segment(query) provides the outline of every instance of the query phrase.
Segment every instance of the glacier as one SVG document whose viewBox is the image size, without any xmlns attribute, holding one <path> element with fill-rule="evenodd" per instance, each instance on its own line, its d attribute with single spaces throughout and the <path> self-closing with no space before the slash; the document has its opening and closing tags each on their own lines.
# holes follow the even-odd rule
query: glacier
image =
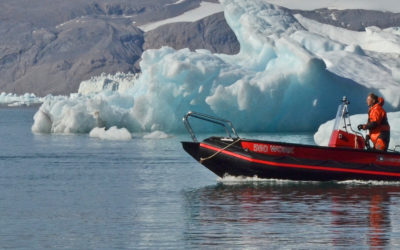
<svg viewBox="0 0 400 250">
<path fill-rule="evenodd" d="M 227 22 L 234 32 L 240 44 L 240 51 L 237 55 L 214 54 L 206 50 L 191 51 L 187 49 L 177 50 L 167 47 L 155 50 L 148 50 L 143 53 L 140 65 L 142 72 L 136 76 L 120 74 L 113 76 L 103 75 L 81 83 L 78 93 L 45 100 L 35 115 L 32 129 L 33 133 L 88 133 L 95 127 L 116 128 L 125 128 L 131 132 L 145 132 L 162 131 L 166 133 L 178 133 L 185 130 L 180 118 L 189 110 L 215 115 L 232 121 L 237 129 L 244 132 L 299 131 L 315 131 L 320 124 L 334 117 L 338 103 L 345 94 L 352 102 L 352 111 L 356 113 L 365 113 L 365 98 L 369 92 L 375 92 L 385 98 L 387 111 L 400 111 L 400 53 L 399 49 L 400 33 L 398 28 L 381 30 L 373 26 L 364 32 L 351 32 L 335 27 L 314 22 L 298 15 L 294 16 L 286 9 L 260 0 L 251 1 L 239 0 L 223 0 L 224 14 Z M 197 127 L 196 132 L 206 127 Z"/>
</svg>

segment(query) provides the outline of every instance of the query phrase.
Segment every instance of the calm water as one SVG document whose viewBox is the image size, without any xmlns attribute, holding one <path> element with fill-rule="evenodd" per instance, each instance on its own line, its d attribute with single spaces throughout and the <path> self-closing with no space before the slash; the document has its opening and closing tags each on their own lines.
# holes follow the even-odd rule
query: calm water
<svg viewBox="0 0 400 250">
<path fill-rule="evenodd" d="M 63 136 L 33 135 L 30 130 L 35 109 L 13 109 L 1 108 L 0 116 L 0 248 L 35 249 L 51 248 L 86 249 L 169 248 L 173 249 L 194 248 L 298 248 L 302 249 L 341 248 L 400 248 L 400 184 L 370 183 L 334 183 L 271 181 L 227 179 L 218 181 L 216 176 L 190 158 L 181 148 L 179 140 L 190 139 L 187 135 L 161 140 L 144 140 L 138 136 L 128 142 L 113 142 L 90 138 L 86 135 Z M 262 135 L 276 139 L 312 143 L 311 134 L 289 135 Z"/>
</svg>

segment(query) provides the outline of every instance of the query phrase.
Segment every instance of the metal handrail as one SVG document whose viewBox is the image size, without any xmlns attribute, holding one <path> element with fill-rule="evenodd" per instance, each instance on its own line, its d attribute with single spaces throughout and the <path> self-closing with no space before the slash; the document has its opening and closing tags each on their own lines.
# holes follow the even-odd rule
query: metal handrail
<svg viewBox="0 0 400 250">
<path fill-rule="evenodd" d="M 349 102 L 346 96 L 343 96 L 342 103 L 343 101 L 343 109 L 342 114 L 344 122 L 344 127 L 347 133 L 348 131 L 347 129 L 349 126 L 350 130 L 350 131 L 364 139 L 365 144 L 367 149 L 369 149 L 369 142 L 364 138 L 363 134 L 359 132 L 354 130 L 352 127 L 350 116 L 348 109 L 348 105 L 351 103 Z"/>
<path fill-rule="evenodd" d="M 223 119 L 206 114 L 190 111 L 183 117 L 183 122 L 193 141 L 196 142 L 198 141 L 194 132 L 190 124 L 188 119 L 189 117 L 193 117 L 202 120 L 216 124 L 221 126 L 224 127 L 226 133 L 229 138 L 233 138 L 231 134 L 231 132 L 234 134 L 235 138 L 239 138 L 239 137 L 232 123 L 228 120 Z"/>
</svg>

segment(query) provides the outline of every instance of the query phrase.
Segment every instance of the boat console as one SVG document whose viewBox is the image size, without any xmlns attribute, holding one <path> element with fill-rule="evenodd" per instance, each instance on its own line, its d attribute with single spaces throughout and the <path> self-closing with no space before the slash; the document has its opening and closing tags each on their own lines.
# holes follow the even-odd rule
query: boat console
<svg viewBox="0 0 400 250">
<path fill-rule="evenodd" d="M 328 146 L 330 147 L 362 149 L 366 148 L 369 149 L 369 142 L 363 138 L 362 134 L 352 129 L 348 107 L 349 103 L 350 104 L 345 95 L 342 100 L 342 104 L 339 105 L 334 125 Z"/>
</svg>

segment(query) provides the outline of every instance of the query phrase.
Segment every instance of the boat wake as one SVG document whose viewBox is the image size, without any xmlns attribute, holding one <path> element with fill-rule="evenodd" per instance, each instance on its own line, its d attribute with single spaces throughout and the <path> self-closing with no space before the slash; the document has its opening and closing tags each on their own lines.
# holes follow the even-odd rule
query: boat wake
<svg viewBox="0 0 400 250">
<path fill-rule="evenodd" d="M 252 184 L 268 184 L 279 185 L 294 184 L 298 184 L 302 183 L 307 184 L 317 184 L 321 182 L 315 181 L 299 181 L 293 180 L 279 179 L 265 178 L 261 178 L 257 176 L 256 175 L 252 177 L 242 176 L 238 176 L 224 175 L 224 177 L 223 178 L 219 177 L 217 179 L 218 182 L 227 185 L 231 185 Z"/>
<path fill-rule="evenodd" d="M 335 182 L 338 184 L 351 185 L 357 186 L 355 185 L 362 185 L 379 186 L 400 186 L 400 181 L 375 181 L 369 180 L 371 181 L 361 180 L 347 180 L 345 181 L 339 181 Z"/>
<path fill-rule="evenodd" d="M 322 184 L 326 184 L 328 182 L 322 181 L 301 181 L 295 180 L 277 179 L 261 178 L 257 176 L 250 177 L 244 176 L 236 176 L 226 175 L 222 178 L 218 177 L 217 180 L 220 183 L 224 185 L 235 185 L 252 184 L 256 185 L 260 184 L 271 185 L 284 185 L 299 184 L 303 184 L 307 185 L 312 184 L 318 185 Z M 344 181 L 331 181 L 328 183 L 347 186 L 400 186 L 400 181 L 379 181 L 349 180 Z"/>
</svg>

